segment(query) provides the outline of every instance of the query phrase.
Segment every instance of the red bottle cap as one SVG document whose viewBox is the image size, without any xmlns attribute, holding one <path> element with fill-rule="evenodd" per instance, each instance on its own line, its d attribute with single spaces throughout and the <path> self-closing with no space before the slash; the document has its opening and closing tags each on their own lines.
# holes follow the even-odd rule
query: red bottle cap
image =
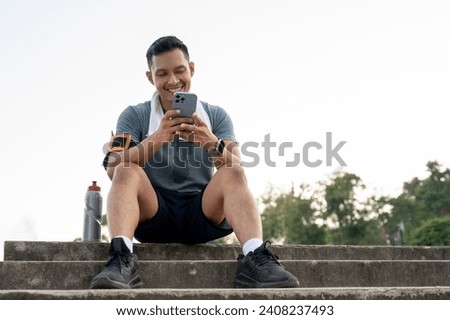
<svg viewBox="0 0 450 320">
<path fill-rule="evenodd" d="M 98 185 L 97 187 L 97 181 L 93 181 L 91 186 L 88 187 L 88 191 L 101 191 L 101 189 Z"/>
</svg>

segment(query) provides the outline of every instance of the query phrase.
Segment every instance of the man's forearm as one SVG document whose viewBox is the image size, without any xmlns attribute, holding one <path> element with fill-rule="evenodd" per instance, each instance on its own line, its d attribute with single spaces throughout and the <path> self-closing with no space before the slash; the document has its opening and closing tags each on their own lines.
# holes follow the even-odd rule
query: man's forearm
<svg viewBox="0 0 450 320">
<path fill-rule="evenodd" d="M 109 177 L 112 178 L 114 170 L 116 166 L 122 163 L 133 163 L 137 164 L 142 167 L 147 163 L 150 158 L 161 148 L 162 144 L 154 141 L 151 135 L 137 145 L 129 149 L 124 151 L 111 153 L 108 160 L 108 167 L 107 169 Z"/>
<path fill-rule="evenodd" d="M 236 165 L 240 165 L 240 161 L 241 162 L 239 149 L 235 143 L 230 141 L 231 142 L 227 142 L 222 154 L 222 155 L 218 156 L 214 156 L 213 155 L 212 160 L 216 168 L 219 169 L 222 167 L 228 167 Z"/>
</svg>

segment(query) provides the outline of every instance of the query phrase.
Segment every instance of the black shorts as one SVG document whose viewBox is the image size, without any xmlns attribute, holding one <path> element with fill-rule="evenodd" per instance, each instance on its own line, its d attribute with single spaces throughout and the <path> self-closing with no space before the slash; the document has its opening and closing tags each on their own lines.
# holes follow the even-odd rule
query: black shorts
<svg viewBox="0 0 450 320">
<path fill-rule="evenodd" d="M 179 193 L 167 190 L 155 189 L 158 200 L 158 210 L 155 216 L 151 220 L 140 223 L 136 229 L 134 237 L 140 242 L 163 243 L 175 243 L 192 244 L 205 243 L 231 234 L 233 231 L 225 219 L 221 224 L 217 225 L 208 220 L 202 210 L 202 199 L 204 188 L 202 192 L 190 193 Z"/>
</svg>

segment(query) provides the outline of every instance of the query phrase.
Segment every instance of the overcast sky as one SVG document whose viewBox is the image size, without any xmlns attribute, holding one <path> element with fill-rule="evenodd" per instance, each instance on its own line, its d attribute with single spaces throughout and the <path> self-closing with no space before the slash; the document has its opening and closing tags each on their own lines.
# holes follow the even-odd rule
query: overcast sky
<svg viewBox="0 0 450 320">
<path fill-rule="evenodd" d="M 241 146 L 255 146 L 247 150 L 260 157 L 258 165 L 246 169 L 254 196 L 262 195 L 269 183 L 286 189 L 292 183 L 314 183 L 323 179 L 342 166 L 333 158 L 330 166 L 326 164 L 326 134 L 330 131 L 332 148 L 345 141 L 337 152 L 346 165 L 343 170 L 358 174 L 373 192 L 395 195 L 401 191 L 402 183 L 416 177 L 426 177 L 426 161 L 435 160 L 450 167 L 449 122 L 443 111 L 450 106 L 450 3 L 446 1 L 292 1 L 283 0 L 263 1 L 52 1 L 0 0 L 0 125 L 3 136 L 1 155 L 0 242 L 11 239 L 69 241 L 82 235 L 84 193 L 92 180 L 97 180 L 106 199 L 110 183 L 101 165 L 103 144 L 107 142 L 121 111 L 127 106 L 150 100 L 154 90 L 145 77 L 146 66 L 145 55 L 148 46 L 161 35 L 176 35 L 186 43 L 196 67 L 192 90 L 200 99 L 224 107 L 232 117 Z M 310 148 L 307 161 L 324 161 L 314 169 L 302 162 L 292 167 L 286 166 L 299 153 L 303 161 L 303 147 L 311 142 L 323 149 Z M 262 144 L 269 136 L 275 146 L 269 149 Z M 286 147 L 282 156 L 278 148 L 283 142 Z M 254 162 L 255 158 L 243 156 L 245 162 Z M 276 164 L 272 168 L 266 157 Z"/>
</svg>

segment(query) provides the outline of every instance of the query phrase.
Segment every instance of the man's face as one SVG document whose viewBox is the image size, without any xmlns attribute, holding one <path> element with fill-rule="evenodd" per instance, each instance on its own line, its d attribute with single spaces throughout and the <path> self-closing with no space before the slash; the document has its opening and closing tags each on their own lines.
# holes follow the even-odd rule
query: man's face
<svg viewBox="0 0 450 320">
<path fill-rule="evenodd" d="M 165 110 L 170 110 L 172 107 L 173 94 L 178 91 L 185 92 L 189 92 L 191 85 L 191 78 L 194 72 L 194 63 L 188 61 L 183 53 L 180 49 L 174 49 L 174 50 L 162 53 L 153 57 L 153 62 L 150 71 L 147 72 L 147 76 L 149 80 L 155 87 L 160 97 L 161 103 Z"/>
</svg>

